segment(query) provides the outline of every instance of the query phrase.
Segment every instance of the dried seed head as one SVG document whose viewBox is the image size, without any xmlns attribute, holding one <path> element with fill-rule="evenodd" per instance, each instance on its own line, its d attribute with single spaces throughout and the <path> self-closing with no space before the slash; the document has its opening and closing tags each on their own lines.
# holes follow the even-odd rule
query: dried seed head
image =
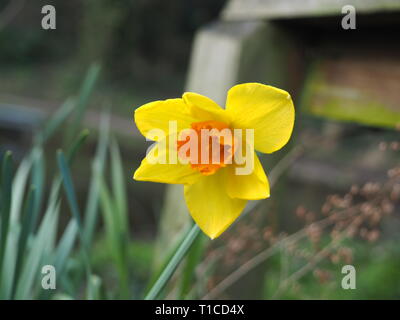
<svg viewBox="0 0 400 320">
<path fill-rule="evenodd" d="M 303 206 L 299 206 L 296 208 L 296 212 L 295 212 L 298 217 L 302 219 L 303 218 L 304 218 L 307 212 L 305 208 Z"/>
<path fill-rule="evenodd" d="M 359 190 L 360 189 L 358 185 L 352 185 L 350 190 L 351 194 L 355 195 L 358 194 Z"/>
<path fill-rule="evenodd" d="M 387 143 L 383 141 L 379 143 L 379 148 L 382 152 L 383 151 L 387 150 Z"/>
<path fill-rule="evenodd" d="M 390 198 L 392 201 L 396 201 L 399 200 L 400 196 L 400 184 L 395 184 L 392 189 L 390 196 Z"/>
<path fill-rule="evenodd" d="M 344 260 L 346 264 L 350 264 L 353 260 L 353 252 L 351 248 L 345 247 L 343 247 L 338 250 L 338 255 Z"/>
<path fill-rule="evenodd" d="M 390 143 L 390 149 L 394 151 L 396 151 L 400 150 L 400 142 L 394 141 Z"/>
<path fill-rule="evenodd" d="M 329 271 L 320 269 L 315 269 L 313 273 L 316 278 L 317 278 L 320 283 L 327 283 L 332 277 L 331 278 L 331 273 Z"/>
<path fill-rule="evenodd" d="M 381 206 L 383 213 L 387 214 L 391 214 L 394 210 L 394 206 L 392 202 L 388 199 L 386 199 L 386 198 L 382 200 Z"/>
<path fill-rule="evenodd" d="M 392 179 L 393 178 L 395 178 L 400 177 L 400 167 L 395 167 L 397 168 L 393 168 L 389 170 L 388 171 L 388 177 Z"/>
<path fill-rule="evenodd" d="M 270 241 L 273 235 L 273 231 L 271 227 L 266 227 L 264 230 L 263 235 L 263 239 L 266 241 Z"/>
<path fill-rule="evenodd" d="M 380 234 L 379 230 L 374 230 L 370 231 L 367 235 L 367 240 L 370 242 L 374 242 L 379 238 Z"/>
<path fill-rule="evenodd" d="M 307 223 L 311 223 L 311 222 L 315 221 L 316 217 L 315 213 L 313 212 L 308 212 L 305 217 L 305 219 Z"/>
<path fill-rule="evenodd" d="M 368 235 L 368 230 L 365 228 L 361 228 L 359 233 L 362 238 L 366 239 Z"/>
<path fill-rule="evenodd" d="M 331 209 L 331 205 L 329 203 L 325 203 L 322 207 L 321 209 L 322 213 L 326 215 L 330 212 Z"/>
<path fill-rule="evenodd" d="M 334 264 L 338 264 L 340 261 L 340 256 L 337 254 L 332 254 L 330 257 L 331 262 Z"/>
</svg>

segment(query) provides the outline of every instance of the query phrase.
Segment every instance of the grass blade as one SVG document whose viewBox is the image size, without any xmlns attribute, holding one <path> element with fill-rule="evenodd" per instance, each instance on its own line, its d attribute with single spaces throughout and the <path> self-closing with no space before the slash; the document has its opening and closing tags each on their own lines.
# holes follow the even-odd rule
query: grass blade
<svg viewBox="0 0 400 320">
<path fill-rule="evenodd" d="M 126 227 L 128 226 L 127 211 L 127 201 L 125 181 L 124 177 L 120 152 L 117 142 L 114 139 L 111 145 L 111 169 L 112 187 L 113 187 L 115 203 L 119 219 L 119 223 L 121 227 L 121 231 L 126 232 Z"/>
<path fill-rule="evenodd" d="M 77 202 L 76 196 L 74 190 L 74 186 L 71 178 L 70 171 L 67 164 L 64 154 L 60 149 L 57 153 L 57 157 L 59 168 L 61 173 L 62 179 L 65 189 L 66 194 L 74 219 L 77 221 L 78 227 L 81 227 L 81 219 Z"/>
<path fill-rule="evenodd" d="M 99 300 L 100 298 L 101 279 L 97 276 L 92 274 L 89 280 L 88 286 L 87 299 L 90 300 Z"/>
<path fill-rule="evenodd" d="M 32 184 L 35 188 L 35 192 L 33 201 L 32 222 L 33 228 L 36 229 L 37 222 L 39 217 L 40 209 L 42 205 L 45 180 L 45 164 L 42 147 L 35 147 L 32 152 L 33 165 L 32 170 Z"/>
<path fill-rule="evenodd" d="M 122 297 L 128 297 L 128 288 L 127 284 L 128 280 L 128 269 L 126 245 L 127 243 L 126 234 L 121 229 L 116 213 L 117 209 L 115 203 L 111 197 L 109 192 L 103 180 L 99 177 L 101 192 L 101 205 L 106 231 L 107 241 L 115 263 L 116 264 L 119 277 L 120 288 Z"/>
<path fill-rule="evenodd" d="M 32 166 L 32 158 L 29 156 L 23 160 L 19 166 L 14 178 L 13 183 L 10 219 L 11 219 L 11 223 L 16 222 L 19 220 L 20 211 L 23 203 L 25 190 L 28 177 L 30 171 Z"/>
<path fill-rule="evenodd" d="M 162 272 L 160 276 L 155 283 L 146 296 L 144 300 L 151 300 L 156 299 L 169 280 L 170 279 L 182 260 L 185 256 L 195 240 L 200 233 L 200 229 L 197 225 L 193 225 L 193 226 L 188 232 L 175 253 L 167 265 Z"/>
<path fill-rule="evenodd" d="M 76 155 L 80 148 L 86 141 L 89 135 L 89 131 L 88 129 L 83 129 L 75 142 L 68 151 L 68 153 L 67 157 L 68 163 L 72 163 L 74 160 Z"/>
<path fill-rule="evenodd" d="M 0 291 L 0 300 L 7 300 L 11 298 L 13 278 L 15 270 L 15 266 L 17 251 L 18 240 L 20 232 L 20 227 L 17 223 L 13 225 L 10 225 L 10 230 L 8 236 L 6 248 L 4 258 L 4 263 L 0 281 L 1 282 Z"/>
<path fill-rule="evenodd" d="M 61 171 L 62 179 L 64 187 L 72 214 L 77 223 L 78 228 L 78 232 L 81 240 L 81 251 L 88 277 L 90 276 L 91 271 L 89 259 L 88 250 L 83 232 L 80 214 L 74 189 L 69 168 L 63 152 L 60 149 L 57 153 L 57 158 L 60 171 Z"/>
<path fill-rule="evenodd" d="M 16 286 L 18 281 L 25 254 L 25 251 L 28 239 L 31 234 L 33 227 L 33 216 L 35 193 L 35 187 L 31 186 L 27 199 L 26 206 L 24 210 L 24 215 L 22 219 L 22 226 L 18 241 L 17 254 L 14 275 L 13 280 L 13 284 L 11 296 L 13 297 L 15 293 Z"/>
<path fill-rule="evenodd" d="M 3 158 L 1 170 L 1 190 L 0 194 L 1 198 L 0 207 L 1 228 L 0 241 L 0 275 L 2 274 L 3 264 L 6 246 L 8 235 L 9 226 L 12 192 L 12 176 L 13 172 L 12 165 L 12 153 L 9 151 L 7 151 Z"/>
<path fill-rule="evenodd" d="M 188 253 L 187 256 L 181 278 L 181 282 L 180 293 L 179 299 L 184 299 L 187 295 L 189 291 L 195 274 L 195 270 L 202 258 L 206 247 L 206 242 L 207 238 L 202 233 L 195 241 L 192 247 Z"/>
<path fill-rule="evenodd" d="M 40 281 L 33 281 L 39 277 L 39 270 L 46 252 L 49 250 L 50 244 L 48 239 L 58 220 L 59 208 L 59 204 L 52 202 L 49 206 L 44 215 L 44 217 L 40 225 L 38 232 L 32 241 L 23 268 L 15 293 L 15 299 L 29 299 L 32 295 L 34 285 L 40 283 Z"/>
<path fill-rule="evenodd" d="M 109 135 L 109 116 L 103 116 L 100 126 L 100 135 L 95 158 L 92 165 L 92 177 L 90 182 L 89 193 L 87 200 L 87 205 L 85 209 L 84 226 L 84 233 L 86 240 L 87 245 L 90 246 L 92 242 L 93 235 L 97 221 L 100 192 L 99 185 L 101 184 L 98 180 L 98 175 L 104 171 L 105 164 L 108 145 Z"/>
<path fill-rule="evenodd" d="M 54 261 L 54 265 L 57 271 L 59 277 L 61 277 L 65 268 L 67 259 L 71 252 L 75 243 L 78 232 L 78 225 L 75 219 L 71 219 L 66 228 L 61 238 L 57 247 Z"/>
<path fill-rule="evenodd" d="M 71 98 L 67 100 L 47 122 L 43 129 L 38 134 L 36 140 L 36 144 L 39 145 L 46 143 L 47 141 L 62 124 L 70 115 L 74 109 L 75 105 L 75 101 Z"/>
<path fill-rule="evenodd" d="M 118 245 L 120 251 L 119 260 L 119 268 L 118 266 L 121 290 L 126 298 L 128 294 L 128 288 L 127 284 L 129 277 L 128 258 L 127 245 L 129 241 L 129 225 L 127 209 L 127 201 L 125 181 L 123 171 L 121 158 L 119 148 L 117 143 L 114 139 L 111 145 L 111 174 L 115 211 L 115 218 L 114 216 Z"/>
<path fill-rule="evenodd" d="M 85 112 L 87 107 L 88 101 L 98 78 L 101 68 L 99 64 L 94 63 L 90 67 L 82 84 L 75 108 L 75 114 L 74 119 L 72 124 L 67 132 L 67 141 L 71 141 L 76 131 L 78 131 L 84 117 Z"/>
</svg>

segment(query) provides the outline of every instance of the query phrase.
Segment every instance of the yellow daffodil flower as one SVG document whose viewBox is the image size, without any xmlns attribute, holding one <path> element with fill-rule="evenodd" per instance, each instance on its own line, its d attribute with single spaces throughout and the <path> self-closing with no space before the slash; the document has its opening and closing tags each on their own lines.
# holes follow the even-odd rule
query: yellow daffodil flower
<svg viewBox="0 0 400 320">
<path fill-rule="evenodd" d="M 228 92 L 225 110 L 204 95 L 187 92 L 180 98 L 151 102 L 136 109 L 134 117 L 139 131 L 149 139 L 156 141 L 155 147 L 148 154 L 134 174 L 134 179 L 139 180 L 184 185 L 184 197 L 190 213 L 197 225 L 212 239 L 217 237 L 229 227 L 238 217 L 244 208 L 248 200 L 267 199 L 270 195 L 268 179 L 255 152 L 271 153 L 283 147 L 288 141 L 293 130 L 295 114 L 292 99 L 286 91 L 274 87 L 256 83 L 246 83 L 234 86 Z M 251 163 L 251 172 L 241 173 L 247 164 L 237 161 L 240 150 Z M 237 130 L 253 132 L 250 138 L 236 135 Z M 195 149 L 186 143 L 195 141 L 193 137 L 185 132 L 197 133 Z M 164 161 L 155 162 L 149 157 L 164 156 Z M 231 140 L 219 133 L 222 132 L 235 134 Z M 203 136 L 202 131 L 213 130 L 208 136 Z M 178 154 L 178 161 L 170 161 L 174 154 Z M 176 125 L 171 125 L 171 121 L 175 121 Z M 154 130 L 159 133 L 154 135 Z"/>
</svg>

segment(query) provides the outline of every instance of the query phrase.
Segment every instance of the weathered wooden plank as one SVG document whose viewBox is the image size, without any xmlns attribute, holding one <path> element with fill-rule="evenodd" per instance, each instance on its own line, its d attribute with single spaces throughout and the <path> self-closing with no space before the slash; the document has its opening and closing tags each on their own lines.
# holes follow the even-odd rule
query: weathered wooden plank
<svg viewBox="0 0 400 320">
<path fill-rule="evenodd" d="M 292 91 L 299 81 L 298 77 L 293 75 L 293 70 L 298 68 L 300 63 L 294 43 L 290 40 L 289 35 L 271 23 L 263 22 L 218 22 L 200 30 L 195 39 L 187 83 L 187 90 L 191 90 L 208 96 L 224 107 L 226 95 L 229 88 L 240 82 L 260 82 L 280 87 Z"/>
<path fill-rule="evenodd" d="M 341 8 L 346 5 L 353 5 L 356 9 L 358 13 L 375 13 L 389 11 L 400 11 L 400 0 L 278 0 L 230 0 L 222 12 L 222 19 L 229 20 L 246 20 L 280 18 L 311 17 L 330 16 L 341 15 Z"/>
<path fill-rule="evenodd" d="M 38 127 L 44 117 L 44 112 L 40 110 L 33 109 L 25 106 L 10 104 L 0 104 L 0 129 L 4 129 L 17 130 L 23 132 L 32 132 L 34 128 Z"/>
<path fill-rule="evenodd" d="M 187 91 L 191 90 L 208 96 L 213 99 L 222 106 L 224 106 L 226 93 L 228 89 L 237 82 L 240 65 L 240 61 L 243 53 L 244 44 L 248 38 L 253 36 L 258 31 L 263 28 L 262 24 L 254 22 L 236 23 L 225 23 L 219 22 L 214 24 L 207 26 L 198 32 L 195 39 L 187 83 Z"/>
<path fill-rule="evenodd" d="M 307 111 L 317 115 L 339 120 L 356 122 L 373 126 L 393 128 L 400 124 L 400 62 L 397 55 L 385 53 L 365 52 L 332 58 L 324 58 L 315 64 L 310 73 L 305 90 L 302 104 Z"/>
</svg>

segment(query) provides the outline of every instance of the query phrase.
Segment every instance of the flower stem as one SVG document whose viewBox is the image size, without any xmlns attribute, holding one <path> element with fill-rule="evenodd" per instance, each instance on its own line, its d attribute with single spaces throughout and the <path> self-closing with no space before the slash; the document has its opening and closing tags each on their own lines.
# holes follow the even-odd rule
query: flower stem
<svg viewBox="0 0 400 320">
<path fill-rule="evenodd" d="M 173 256 L 161 274 L 148 293 L 145 297 L 145 300 L 151 300 L 156 299 L 161 291 L 165 286 L 174 273 L 180 263 L 186 255 L 189 250 L 197 237 L 201 233 L 199 228 L 195 223 L 192 228 L 188 232 L 181 243 Z"/>
</svg>

